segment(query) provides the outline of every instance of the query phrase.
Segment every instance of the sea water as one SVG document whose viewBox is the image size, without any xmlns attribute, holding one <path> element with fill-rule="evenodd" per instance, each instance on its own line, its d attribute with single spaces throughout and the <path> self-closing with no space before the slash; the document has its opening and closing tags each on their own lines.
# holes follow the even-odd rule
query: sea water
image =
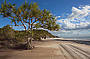
<svg viewBox="0 0 90 59">
<path fill-rule="evenodd" d="M 65 39 L 75 40 L 79 40 L 90 41 L 90 37 L 62 37 Z"/>
</svg>

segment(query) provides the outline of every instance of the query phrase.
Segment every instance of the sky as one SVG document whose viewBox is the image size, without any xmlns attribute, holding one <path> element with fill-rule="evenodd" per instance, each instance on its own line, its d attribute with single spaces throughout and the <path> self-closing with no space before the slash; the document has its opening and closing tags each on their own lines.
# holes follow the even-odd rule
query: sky
<svg viewBox="0 0 90 59">
<path fill-rule="evenodd" d="M 45 9 L 50 10 L 52 14 L 56 16 L 57 20 L 56 22 L 61 26 L 61 29 L 58 31 L 51 31 L 52 34 L 64 37 L 65 35 L 65 37 L 69 37 L 72 36 L 77 37 L 79 33 L 79 36 L 83 37 L 84 36 L 88 37 L 90 34 L 90 0 L 25 0 L 30 3 L 32 2 L 30 1 L 37 2 L 40 8 L 41 9 Z M 0 27 L 2 27 L 8 24 L 11 24 L 9 19 L 5 18 L 4 19 L 1 15 L 0 18 Z M 17 4 L 17 6 L 19 6 L 24 3 L 24 0 L 6 0 L 9 2 Z M 17 30 L 17 29 L 21 29 L 22 27 L 19 28 L 15 27 L 13 28 Z M 2 4 L 4 0 L 0 0 L 0 4 L 1 6 L 1 2 Z"/>
</svg>

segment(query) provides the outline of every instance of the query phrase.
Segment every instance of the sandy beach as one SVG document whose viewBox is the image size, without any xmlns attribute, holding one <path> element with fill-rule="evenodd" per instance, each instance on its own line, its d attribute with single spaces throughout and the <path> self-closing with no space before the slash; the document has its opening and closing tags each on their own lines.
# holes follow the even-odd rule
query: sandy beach
<svg viewBox="0 0 90 59">
<path fill-rule="evenodd" d="M 50 39 L 46 40 L 44 40 L 40 42 L 36 42 L 34 43 L 35 47 L 34 49 L 30 50 L 16 50 L 4 49 L 0 49 L 0 59 L 90 59 L 90 45 L 89 44 L 85 44 L 85 42 L 83 43 L 78 43 L 81 41 L 75 42 L 77 41 L 67 40 L 62 39 L 64 40 L 58 39 L 54 39 L 56 40 Z"/>
</svg>

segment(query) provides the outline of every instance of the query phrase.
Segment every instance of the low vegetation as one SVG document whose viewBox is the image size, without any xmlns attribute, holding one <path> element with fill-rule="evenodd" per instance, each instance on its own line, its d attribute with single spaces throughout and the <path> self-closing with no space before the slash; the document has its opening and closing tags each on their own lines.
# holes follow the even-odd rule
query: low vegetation
<svg viewBox="0 0 90 59">
<path fill-rule="evenodd" d="M 27 32 L 23 31 L 19 31 L 12 29 L 13 28 L 9 26 L 11 25 L 7 25 L 7 26 L 2 27 L 4 28 L 0 28 L 0 44 L 5 48 L 11 48 L 19 46 L 17 45 L 21 45 L 24 46 L 22 44 L 18 44 L 21 43 L 25 44 L 27 40 L 28 37 L 27 36 L 31 37 L 31 34 Z M 48 31 L 42 30 L 38 30 L 34 29 L 33 32 L 33 41 L 42 41 L 40 40 L 45 39 L 49 37 L 51 38 L 52 37 L 56 37 L 54 36 L 50 33 Z"/>
</svg>

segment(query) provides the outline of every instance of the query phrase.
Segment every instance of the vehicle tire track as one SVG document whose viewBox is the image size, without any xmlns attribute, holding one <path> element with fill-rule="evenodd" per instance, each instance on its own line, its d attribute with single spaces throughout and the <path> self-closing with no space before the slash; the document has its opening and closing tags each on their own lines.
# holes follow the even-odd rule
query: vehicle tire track
<svg viewBox="0 0 90 59">
<path fill-rule="evenodd" d="M 84 51 L 80 49 L 78 49 L 74 47 L 72 46 L 74 45 L 68 45 L 71 46 L 71 49 L 72 47 L 75 51 L 80 53 L 80 55 L 81 53 L 83 57 L 84 55 L 83 59 L 90 59 L 90 55 L 88 54 Z"/>
<path fill-rule="evenodd" d="M 89 56 L 90 54 L 90 52 L 88 52 L 80 48 L 73 45 L 71 45 L 71 46 L 80 50 L 88 54 Z"/>
<path fill-rule="evenodd" d="M 60 47 L 65 58 L 66 59 L 90 59 L 90 54 L 85 51 L 82 50 L 72 45 L 68 44 L 59 44 Z"/>
<path fill-rule="evenodd" d="M 64 53 L 66 53 L 67 52 L 67 54 L 65 54 L 66 58 L 67 59 L 71 59 L 69 58 L 73 59 L 77 59 L 76 58 L 73 54 L 75 52 L 73 52 L 66 47 L 65 45 L 61 44 L 59 45 L 65 50 Z M 68 55 L 69 53 L 69 57 Z M 65 52 L 65 51 L 66 51 L 66 52 Z"/>
<path fill-rule="evenodd" d="M 71 47 L 67 45 L 65 45 L 69 48 L 67 49 L 71 49 L 69 50 L 73 52 L 72 56 L 73 54 L 75 58 L 76 59 L 83 59 L 83 56 L 82 58 L 81 54 L 76 51 Z"/>
<path fill-rule="evenodd" d="M 61 46 L 63 45 L 59 45 L 59 50 L 60 48 L 62 55 L 63 53 L 64 59 L 73 59 L 71 55 L 68 53 L 66 49 Z"/>
</svg>

